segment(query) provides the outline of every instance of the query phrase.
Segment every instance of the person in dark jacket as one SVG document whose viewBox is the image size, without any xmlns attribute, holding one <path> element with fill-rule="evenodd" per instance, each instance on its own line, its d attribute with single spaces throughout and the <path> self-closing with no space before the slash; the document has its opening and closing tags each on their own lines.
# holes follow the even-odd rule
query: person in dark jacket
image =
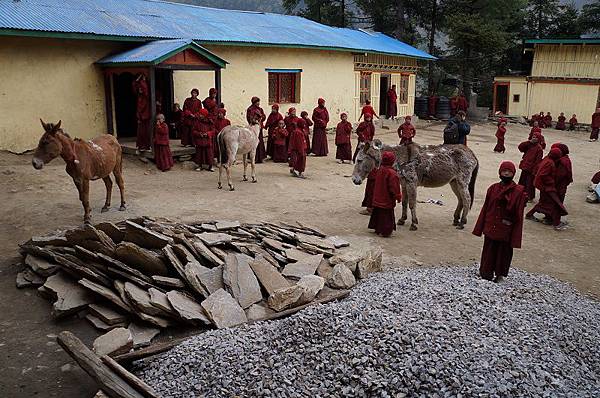
<svg viewBox="0 0 600 398">
<path fill-rule="evenodd" d="M 448 124 L 444 130 L 444 144 L 459 144 L 466 145 L 467 140 L 466 138 L 470 133 L 470 125 L 466 121 L 466 113 L 463 111 L 458 111 L 457 114 L 448 121 Z"/>
</svg>

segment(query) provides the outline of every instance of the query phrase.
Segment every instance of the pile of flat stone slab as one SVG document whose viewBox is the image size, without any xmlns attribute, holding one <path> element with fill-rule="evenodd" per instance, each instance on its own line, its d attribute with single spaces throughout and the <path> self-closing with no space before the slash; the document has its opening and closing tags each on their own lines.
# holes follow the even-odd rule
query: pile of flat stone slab
<svg viewBox="0 0 600 398">
<path fill-rule="evenodd" d="M 117 355 L 148 344 L 164 328 L 181 325 L 203 328 L 223 328 L 263 319 L 319 299 L 334 289 L 349 289 L 368 274 L 381 269 L 381 249 L 358 250 L 342 249 L 350 244 L 339 237 L 328 237 L 318 230 L 301 224 L 271 223 L 249 224 L 225 221 L 186 223 L 143 217 L 115 223 L 104 222 L 33 238 L 20 246 L 25 269 L 17 275 L 17 287 L 37 287 L 39 293 L 53 302 L 52 314 L 57 318 L 75 315 L 83 316 L 96 328 L 107 333 L 94 341 L 94 349 L 98 355 Z"/>
</svg>

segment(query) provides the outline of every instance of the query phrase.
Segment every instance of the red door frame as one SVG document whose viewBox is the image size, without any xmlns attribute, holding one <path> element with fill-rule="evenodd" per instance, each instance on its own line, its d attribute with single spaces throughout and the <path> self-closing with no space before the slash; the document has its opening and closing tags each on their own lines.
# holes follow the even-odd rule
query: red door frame
<svg viewBox="0 0 600 398">
<path fill-rule="evenodd" d="M 493 94 L 493 113 L 495 114 L 497 111 L 497 87 L 500 86 L 505 86 L 507 87 L 506 110 L 506 114 L 509 114 L 510 101 L 510 82 L 500 82 L 496 81 L 495 83 L 494 81 Z"/>
</svg>

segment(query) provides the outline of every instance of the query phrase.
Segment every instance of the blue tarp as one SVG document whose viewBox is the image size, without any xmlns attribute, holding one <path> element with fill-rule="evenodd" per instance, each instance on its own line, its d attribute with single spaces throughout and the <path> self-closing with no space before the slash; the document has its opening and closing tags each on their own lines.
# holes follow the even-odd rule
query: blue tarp
<svg viewBox="0 0 600 398">
<path fill-rule="evenodd" d="M 250 44 L 297 47 L 312 47 L 407 56 L 422 59 L 436 59 L 430 55 L 411 46 L 380 33 L 326 26 L 301 17 L 278 14 L 225 10 L 152 0 L 26 0 L 16 1 L 2 0 L 0 4 L 0 30 L 18 30 L 115 36 L 128 38 L 163 39 L 193 39 L 202 44 L 229 42 L 233 44 Z"/>
</svg>

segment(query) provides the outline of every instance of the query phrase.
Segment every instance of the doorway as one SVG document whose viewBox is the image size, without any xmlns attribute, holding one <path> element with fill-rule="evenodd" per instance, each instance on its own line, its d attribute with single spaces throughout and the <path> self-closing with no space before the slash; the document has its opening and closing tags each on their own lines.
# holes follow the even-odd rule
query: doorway
<svg viewBox="0 0 600 398">
<path fill-rule="evenodd" d="M 127 72 L 113 75 L 113 88 L 115 107 L 116 134 L 118 138 L 136 137 L 137 133 L 136 106 L 136 97 L 133 88 L 133 82 L 135 78 L 134 74 Z"/>
<path fill-rule="evenodd" d="M 163 113 L 168 122 L 172 119 L 173 100 L 174 96 L 173 89 L 173 71 L 169 69 L 155 68 L 155 92 L 157 104 L 157 113 Z M 160 108 L 158 105 L 160 102 Z"/>
<path fill-rule="evenodd" d="M 510 83 L 506 82 L 502 83 L 496 82 L 494 86 L 494 99 L 493 103 L 494 113 L 499 111 L 506 115 L 508 114 L 509 108 L 508 104 L 509 98 L 509 91 Z"/>
<path fill-rule="evenodd" d="M 387 114 L 387 108 L 388 100 L 387 93 L 389 89 L 390 81 L 390 75 L 380 75 L 380 92 L 379 115 L 381 116 Z"/>
</svg>

